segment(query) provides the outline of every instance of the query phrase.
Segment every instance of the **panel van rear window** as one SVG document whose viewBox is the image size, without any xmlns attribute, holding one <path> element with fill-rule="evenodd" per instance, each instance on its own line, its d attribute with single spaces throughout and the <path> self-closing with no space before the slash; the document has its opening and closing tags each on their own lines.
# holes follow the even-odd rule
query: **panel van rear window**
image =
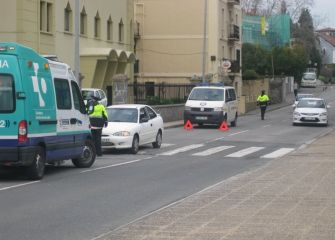
<svg viewBox="0 0 335 240">
<path fill-rule="evenodd" d="M 14 112 L 15 108 L 15 94 L 13 77 L 10 75 L 8 75 L 0 74 L 0 113 L 3 113 Z"/>
</svg>

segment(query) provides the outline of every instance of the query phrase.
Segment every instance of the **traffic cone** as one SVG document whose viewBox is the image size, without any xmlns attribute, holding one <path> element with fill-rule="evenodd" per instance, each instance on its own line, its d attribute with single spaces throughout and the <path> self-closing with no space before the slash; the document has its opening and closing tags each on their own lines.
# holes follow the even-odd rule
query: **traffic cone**
<svg viewBox="0 0 335 240">
<path fill-rule="evenodd" d="M 229 129 L 228 125 L 226 121 L 223 121 L 220 126 L 219 129 L 221 131 L 228 131 Z"/>
<path fill-rule="evenodd" d="M 184 126 L 184 129 L 188 130 L 192 130 L 193 129 L 193 125 L 191 124 L 190 120 L 187 120 L 187 121 Z"/>
</svg>

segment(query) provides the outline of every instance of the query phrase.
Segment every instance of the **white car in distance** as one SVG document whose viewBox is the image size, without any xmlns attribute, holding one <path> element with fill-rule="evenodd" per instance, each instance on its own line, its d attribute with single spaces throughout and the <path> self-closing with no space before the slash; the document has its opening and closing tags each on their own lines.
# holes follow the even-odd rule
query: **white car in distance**
<svg viewBox="0 0 335 240">
<path fill-rule="evenodd" d="M 85 105 L 87 105 L 88 100 L 90 100 L 92 96 L 93 96 L 100 99 L 99 102 L 106 107 L 107 105 L 107 98 L 105 93 L 102 89 L 92 88 L 82 88 L 81 90 L 83 98 Z"/>
<path fill-rule="evenodd" d="M 129 149 L 134 155 L 139 151 L 139 146 L 151 143 L 154 148 L 160 148 L 162 143 L 162 137 L 164 129 L 163 121 L 162 117 L 158 114 L 150 107 L 146 105 L 134 104 L 124 104 L 120 105 L 114 105 L 106 108 L 108 115 L 108 126 L 102 129 L 102 149 Z"/>
<path fill-rule="evenodd" d="M 326 104 L 325 100 L 321 98 L 304 98 L 300 100 L 296 106 L 293 112 L 293 125 L 303 124 L 307 124 L 320 125 L 327 126 L 328 124 L 328 109 L 330 106 Z"/>
</svg>

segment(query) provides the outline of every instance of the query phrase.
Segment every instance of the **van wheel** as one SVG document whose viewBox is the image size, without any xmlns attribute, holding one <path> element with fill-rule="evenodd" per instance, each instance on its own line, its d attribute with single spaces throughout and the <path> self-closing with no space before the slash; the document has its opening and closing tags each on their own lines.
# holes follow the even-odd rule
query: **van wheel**
<svg viewBox="0 0 335 240">
<path fill-rule="evenodd" d="M 27 167 L 27 174 L 30 180 L 39 180 L 43 178 L 45 170 L 45 152 L 43 148 L 39 146 L 40 147 L 37 147 L 34 157 L 34 159 L 31 165 Z"/>
<path fill-rule="evenodd" d="M 162 143 L 162 134 L 161 130 L 159 130 L 156 136 L 156 141 L 152 143 L 153 148 L 160 148 Z"/>
<path fill-rule="evenodd" d="M 234 120 L 231 122 L 231 127 L 236 127 L 237 125 L 237 119 L 238 117 L 236 112 Z"/>
<path fill-rule="evenodd" d="M 139 139 L 138 135 L 134 135 L 133 141 L 132 142 L 132 146 L 130 150 L 132 154 L 137 154 L 137 153 L 139 150 Z"/>
<path fill-rule="evenodd" d="M 95 147 L 92 141 L 93 140 L 87 139 L 85 142 L 85 147 L 84 145 L 83 151 L 81 157 L 73 159 L 72 158 L 72 163 L 78 168 L 87 168 L 92 166 L 95 161 L 96 157 L 96 152 Z"/>
</svg>

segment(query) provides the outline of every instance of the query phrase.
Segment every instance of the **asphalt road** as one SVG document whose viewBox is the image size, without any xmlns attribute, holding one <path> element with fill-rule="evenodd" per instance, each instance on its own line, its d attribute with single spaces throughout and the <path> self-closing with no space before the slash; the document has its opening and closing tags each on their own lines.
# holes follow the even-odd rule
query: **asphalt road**
<svg viewBox="0 0 335 240">
<path fill-rule="evenodd" d="M 154 149 L 149 145 L 141 149 L 138 155 L 131 155 L 124 151 L 114 151 L 105 153 L 103 157 L 98 159 L 95 165 L 89 169 L 76 169 L 69 162 L 59 167 L 48 167 L 45 178 L 41 181 L 29 182 L 24 179 L 22 169 L 1 169 L 0 174 L 0 239 L 13 240 L 37 239 L 60 240 L 89 240 L 105 232 L 119 227 L 158 209 L 228 178 L 262 165 L 268 161 L 280 160 L 280 157 L 308 143 L 331 130 L 335 125 L 335 93 L 335 89 L 328 89 L 325 93 L 319 88 L 300 90 L 306 92 L 314 92 L 325 97 L 333 108 L 330 109 L 329 127 L 301 126 L 291 126 L 292 107 L 290 106 L 267 113 L 265 121 L 261 121 L 259 112 L 249 114 L 239 118 L 237 127 L 225 132 L 220 131 L 213 127 L 197 128 L 189 132 L 180 128 L 167 129 L 164 133 L 163 145 L 161 149 Z"/>
</svg>

